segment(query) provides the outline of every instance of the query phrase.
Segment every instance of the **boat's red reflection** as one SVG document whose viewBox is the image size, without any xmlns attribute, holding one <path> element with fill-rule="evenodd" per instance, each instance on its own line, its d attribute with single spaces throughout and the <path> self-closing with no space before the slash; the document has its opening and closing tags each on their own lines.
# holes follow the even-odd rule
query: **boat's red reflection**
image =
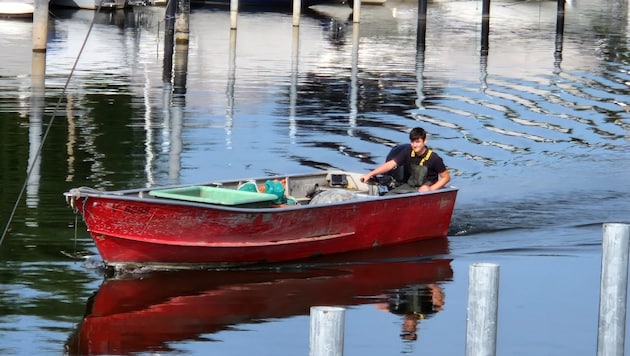
<svg viewBox="0 0 630 356">
<path fill-rule="evenodd" d="M 382 302 L 387 303 L 387 294 L 411 285 L 423 285 L 451 279 L 453 274 L 448 257 L 448 239 L 436 239 L 422 242 L 303 261 L 298 264 L 276 266 L 252 270 L 154 272 L 147 274 L 106 279 L 95 295 L 90 298 L 84 318 L 68 341 L 67 347 L 70 354 L 126 354 L 145 351 L 165 351 L 170 349 L 168 344 L 177 341 L 198 339 L 203 334 L 213 333 L 239 324 L 309 314 L 311 306 L 332 305 L 343 306 Z"/>
</svg>

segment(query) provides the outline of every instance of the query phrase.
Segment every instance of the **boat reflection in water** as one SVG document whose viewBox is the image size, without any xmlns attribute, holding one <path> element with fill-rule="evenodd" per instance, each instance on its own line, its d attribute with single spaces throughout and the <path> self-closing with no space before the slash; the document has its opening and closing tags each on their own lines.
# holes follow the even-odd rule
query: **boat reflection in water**
<svg viewBox="0 0 630 356">
<path fill-rule="evenodd" d="M 259 269 L 215 270 L 156 271 L 133 276 L 119 275 L 107 278 L 93 296 L 89 298 L 84 318 L 70 337 L 66 346 L 69 354 L 125 354 L 147 351 L 168 351 L 172 342 L 201 339 L 203 334 L 214 333 L 242 324 L 309 314 L 311 306 L 375 304 L 379 308 L 404 316 L 403 339 L 415 339 L 415 326 L 418 321 L 440 310 L 444 301 L 437 282 L 452 279 L 447 239 L 436 239 L 391 247 L 310 259 L 297 263 L 267 266 Z"/>
</svg>

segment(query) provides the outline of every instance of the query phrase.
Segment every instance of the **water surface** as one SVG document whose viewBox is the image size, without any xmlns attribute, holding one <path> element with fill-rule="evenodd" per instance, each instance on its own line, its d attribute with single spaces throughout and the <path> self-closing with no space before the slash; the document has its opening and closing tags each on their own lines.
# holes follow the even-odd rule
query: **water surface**
<svg viewBox="0 0 630 356">
<path fill-rule="evenodd" d="M 44 82 L 32 72 L 37 62 L 30 51 L 31 22 L 0 20 L 0 138 L 1 216 L 11 227 L 0 247 L 0 351 L 5 354 L 60 354 L 71 345 L 91 307 L 90 297 L 105 287 L 92 241 L 81 222 L 64 203 L 62 193 L 71 187 L 84 186 L 111 189 L 312 171 L 327 168 L 367 171 L 383 161 L 391 145 L 406 141 L 409 128 L 422 125 L 430 134 L 429 145 L 445 159 L 460 190 L 447 244 L 428 261 L 446 261 L 447 274 L 429 273 L 429 278 L 415 278 L 332 301 L 346 306 L 346 355 L 420 354 L 451 355 L 464 353 L 468 266 L 477 261 L 495 262 L 501 266 L 498 347 L 499 354 L 592 355 L 596 351 L 602 223 L 629 222 L 629 75 L 626 2 L 585 2 L 566 6 L 564 34 L 558 42 L 555 2 L 493 2 L 488 56 L 480 56 L 480 2 L 450 1 L 429 3 L 425 52 L 417 52 L 416 3 L 389 0 L 384 6 L 362 8 L 361 24 L 348 22 L 348 7 L 325 6 L 302 16 L 299 29 L 293 29 L 291 13 L 250 11 L 239 14 L 237 36 L 229 31 L 229 13 L 223 9 L 194 7 L 190 17 L 189 55 L 172 70 L 164 65 L 164 8 L 149 7 L 98 15 L 90 35 L 93 11 L 54 11 L 50 23 Z M 218 285 L 191 285 L 189 291 L 176 290 L 132 315 L 144 315 L 162 307 L 218 300 L 217 309 L 234 308 L 232 322 L 210 327 L 214 317 L 201 313 L 200 327 L 182 337 L 185 327 L 168 324 L 193 308 L 155 316 L 165 318 L 162 328 L 133 337 L 160 340 L 137 350 L 138 354 L 231 354 L 292 355 L 308 353 L 308 305 L 325 301 L 308 299 L 312 269 L 296 265 L 292 276 L 267 272 L 261 280 L 239 280 L 227 275 L 215 275 Z M 397 297 L 412 298 L 421 290 L 426 302 L 427 290 L 440 290 L 444 302 L 419 322 L 416 341 L 401 338 L 405 313 L 388 305 Z M 205 299 L 243 288 L 255 289 L 267 283 L 294 286 L 278 296 L 277 312 L 242 317 L 248 306 L 264 304 L 255 292 L 234 294 L 231 304 L 222 299 Z M 412 266 L 426 272 L 426 247 L 419 250 Z M 326 270 L 327 281 L 344 274 L 336 267 Z M 349 286 L 360 280 L 351 272 Z M 73 260 L 68 255 L 83 255 L 88 259 Z M 130 306 L 145 299 L 130 298 Z"/>
</svg>

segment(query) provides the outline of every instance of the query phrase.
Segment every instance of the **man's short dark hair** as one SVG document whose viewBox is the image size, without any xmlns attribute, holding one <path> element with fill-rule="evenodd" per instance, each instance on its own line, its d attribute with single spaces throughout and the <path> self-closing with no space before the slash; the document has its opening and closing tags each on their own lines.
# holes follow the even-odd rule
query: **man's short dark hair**
<svg viewBox="0 0 630 356">
<path fill-rule="evenodd" d="M 418 139 L 426 140 L 426 132 L 423 128 L 419 127 L 416 127 L 412 129 L 409 134 L 409 138 L 411 142 L 415 141 Z"/>
</svg>

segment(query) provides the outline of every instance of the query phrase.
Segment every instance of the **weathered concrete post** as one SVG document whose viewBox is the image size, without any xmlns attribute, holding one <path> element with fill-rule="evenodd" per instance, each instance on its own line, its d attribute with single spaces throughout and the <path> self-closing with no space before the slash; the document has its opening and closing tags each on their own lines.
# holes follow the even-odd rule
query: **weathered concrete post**
<svg viewBox="0 0 630 356">
<path fill-rule="evenodd" d="M 599 318 L 597 345 L 597 356 L 605 356 L 624 355 L 625 349 L 625 332 L 627 297 L 629 248 L 630 244 L 630 225 L 623 224 L 605 223 L 603 227 L 602 260 Z"/>
<path fill-rule="evenodd" d="M 469 273 L 469 286 L 467 314 L 466 347 L 466 356 L 491 356 L 496 355 L 496 347 L 498 304 L 499 266 L 491 263 L 475 263 L 470 266 Z"/>
<path fill-rule="evenodd" d="M 310 331 L 310 349 L 309 356 L 343 356 L 344 333 L 345 313 L 345 309 L 340 307 L 315 306 L 310 309 L 311 318 Z"/>
<path fill-rule="evenodd" d="M 188 44 L 189 40 L 189 30 L 190 4 L 190 0 L 178 0 L 177 12 L 176 16 L 175 25 L 175 44 Z"/>
<path fill-rule="evenodd" d="M 360 21 L 361 4 L 361 0 L 354 0 L 353 3 L 353 11 L 352 16 L 354 24 L 355 23 L 359 23 Z"/>
<path fill-rule="evenodd" d="M 237 29 L 237 25 L 238 11 L 239 4 L 238 0 L 231 0 L 230 3 L 230 29 L 234 30 Z"/>
<path fill-rule="evenodd" d="M 293 25 L 294 27 L 298 27 L 300 23 L 301 5 L 301 0 L 293 0 Z"/>
<path fill-rule="evenodd" d="M 49 5 L 49 0 L 36 0 L 34 4 L 33 21 L 32 35 L 33 47 L 33 52 L 46 52 L 47 44 L 48 19 Z"/>
</svg>

